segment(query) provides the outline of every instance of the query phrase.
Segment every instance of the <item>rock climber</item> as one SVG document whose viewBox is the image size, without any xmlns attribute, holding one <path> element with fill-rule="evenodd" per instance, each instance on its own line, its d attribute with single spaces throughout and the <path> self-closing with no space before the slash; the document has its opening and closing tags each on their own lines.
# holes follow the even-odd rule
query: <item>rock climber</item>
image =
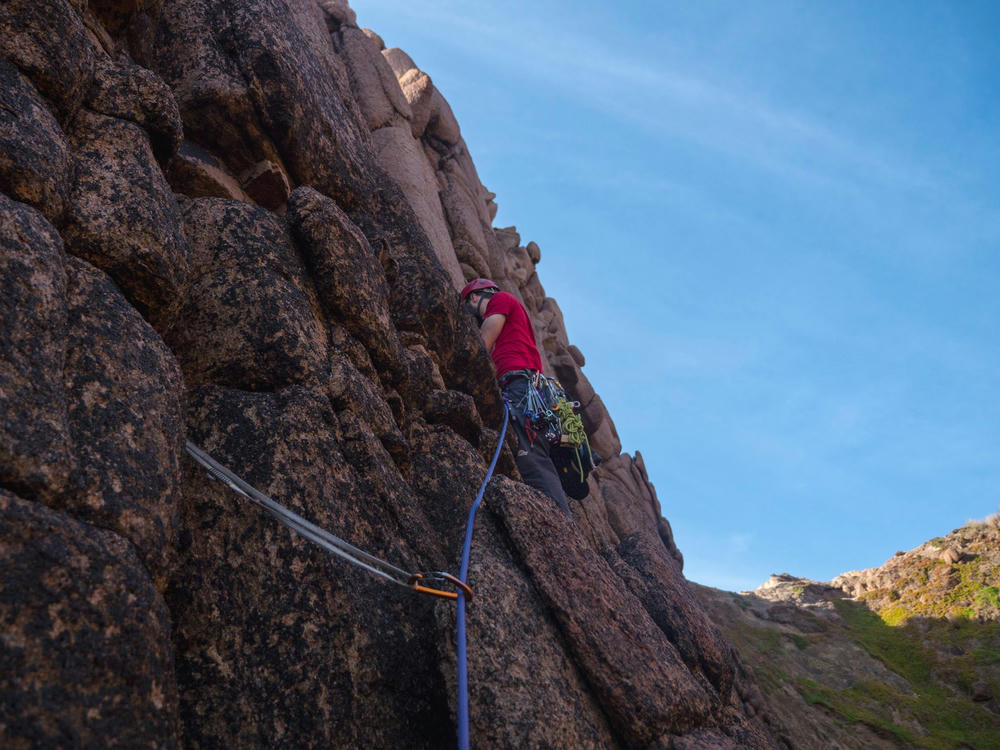
<svg viewBox="0 0 1000 750">
<path fill-rule="evenodd" d="M 468 283 L 460 293 L 466 308 L 480 321 L 480 334 L 496 366 L 498 382 L 511 410 L 510 421 L 517 437 L 516 464 L 525 482 L 551 497 L 567 515 L 571 515 L 567 499 L 555 467 L 550 457 L 550 444 L 544 435 L 529 436 L 526 429 L 525 418 L 529 389 L 534 387 L 542 367 L 533 328 L 524 307 L 513 295 L 499 290 L 498 286 L 489 279 L 479 278 Z"/>
</svg>

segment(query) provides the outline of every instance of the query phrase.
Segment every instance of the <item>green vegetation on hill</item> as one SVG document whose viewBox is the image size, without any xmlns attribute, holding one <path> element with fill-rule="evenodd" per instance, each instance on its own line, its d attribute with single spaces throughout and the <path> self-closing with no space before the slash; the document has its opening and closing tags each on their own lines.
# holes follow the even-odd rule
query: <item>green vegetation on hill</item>
<svg viewBox="0 0 1000 750">
<path fill-rule="evenodd" d="M 908 682 L 913 694 L 907 694 L 881 682 L 861 681 L 843 691 L 824 689 L 820 686 L 796 685 L 807 701 L 819 695 L 826 705 L 850 721 L 860 721 L 889 732 L 911 746 L 945 750 L 964 744 L 977 748 L 1000 748 L 1000 737 L 997 733 L 997 716 L 971 699 L 974 684 L 982 678 L 975 665 L 991 658 L 1000 660 L 1000 623 L 926 621 L 893 627 L 863 605 L 843 600 L 835 603 L 850 636 L 870 654 Z M 912 716 L 928 734 L 921 734 L 892 720 L 897 715 Z M 1000 685 L 995 678 L 989 686 L 995 696 Z"/>
<path fill-rule="evenodd" d="M 938 560 L 923 560 L 915 563 L 909 571 L 909 576 L 891 588 L 874 589 L 859 598 L 875 610 L 888 625 L 898 625 L 913 617 L 955 617 L 993 619 L 1000 613 L 1000 589 L 995 585 L 1000 579 L 1000 566 L 977 557 L 969 561 L 951 564 Z"/>
<path fill-rule="evenodd" d="M 994 517 L 982 522 L 973 522 L 942 537 L 938 537 L 910 553 L 899 553 L 883 567 L 878 585 L 869 589 L 859 597 L 889 625 L 899 625 L 914 617 L 939 618 L 961 617 L 986 621 L 1000 619 L 1000 518 Z"/>
<path fill-rule="evenodd" d="M 1000 750 L 1000 516 L 972 523 L 908 552 L 899 552 L 880 568 L 846 574 L 837 580 L 859 597 L 849 600 L 839 588 L 778 575 L 753 594 L 706 597 L 716 619 L 751 670 L 771 712 L 784 732 L 807 748 L 837 745 L 847 748 L 898 746 L 902 748 Z M 788 701 L 790 686 L 803 702 Z"/>
<path fill-rule="evenodd" d="M 1000 664 L 1000 623 L 917 621 L 893 628 L 864 606 L 846 599 L 835 604 L 843 622 L 842 636 L 860 645 L 868 654 L 905 680 L 905 686 L 870 678 L 859 679 L 843 690 L 826 684 L 808 669 L 796 669 L 796 663 L 808 664 L 809 647 L 833 636 L 826 634 L 807 636 L 743 624 L 727 631 L 746 662 L 752 666 L 758 683 L 765 694 L 781 696 L 785 685 L 793 685 L 807 705 L 824 707 L 843 726 L 865 724 L 881 737 L 891 739 L 903 747 L 949 750 L 965 746 L 982 750 L 1000 749 L 1000 717 L 972 699 L 974 683 L 983 682 L 982 667 Z M 993 695 L 1000 695 L 1000 681 L 995 677 L 986 684 Z M 801 652 L 806 661 L 785 659 L 788 653 Z"/>
</svg>

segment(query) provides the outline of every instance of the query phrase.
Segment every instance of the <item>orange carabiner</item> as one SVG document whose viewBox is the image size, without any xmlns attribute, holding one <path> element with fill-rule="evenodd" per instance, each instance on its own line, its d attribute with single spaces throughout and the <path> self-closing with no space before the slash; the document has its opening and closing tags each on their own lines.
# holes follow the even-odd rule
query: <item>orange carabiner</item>
<svg viewBox="0 0 1000 750">
<path fill-rule="evenodd" d="M 474 595 L 472 590 L 468 585 L 452 574 L 438 571 L 431 573 L 414 573 L 408 580 L 408 585 L 417 592 L 455 601 L 458 597 L 458 593 L 422 585 L 418 581 L 446 581 L 453 584 L 463 592 L 470 603 Z"/>
</svg>

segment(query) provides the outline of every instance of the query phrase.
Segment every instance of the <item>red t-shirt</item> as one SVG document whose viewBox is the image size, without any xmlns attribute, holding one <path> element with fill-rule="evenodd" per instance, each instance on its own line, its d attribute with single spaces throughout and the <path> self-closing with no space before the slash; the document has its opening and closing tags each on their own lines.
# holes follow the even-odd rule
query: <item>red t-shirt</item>
<svg viewBox="0 0 1000 750">
<path fill-rule="evenodd" d="M 501 314 L 506 316 L 506 321 L 495 343 L 492 355 L 497 371 L 498 378 L 507 372 L 523 369 L 542 370 L 541 360 L 537 347 L 533 328 L 524 308 L 518 300 L 510 294 L 502 291 L 494 294 L 490 299 L 485 311 L 485 319 L 492 315 Z"/>
</svg>

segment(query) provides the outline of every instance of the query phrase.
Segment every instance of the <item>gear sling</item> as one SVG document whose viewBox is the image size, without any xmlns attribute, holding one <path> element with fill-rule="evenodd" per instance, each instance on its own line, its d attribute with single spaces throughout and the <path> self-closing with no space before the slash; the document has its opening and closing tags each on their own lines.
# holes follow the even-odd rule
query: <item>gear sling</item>
<svg viewBox="0 0 1000 750">
<path fill-rule="evenodd" d="M 600 462 L 600 457 L 593 453 L 578 411 L 580 402 L 569 400 L 559 381 L 532 370 L 519 370 L 505 374 L 499 381 L 506 398 L 511 401 L 511 417 L 516 420 L 515 431 L 525 435 L 532 450 L 539 448 L 551 461 L 555 467 L 561 488 L 565 494 L 578 500 L 586 497 L 589 491 L 587 477 L 592 469 Z M 532 472 L 534 467 L 529 467 L 527 471 Z M 559 499 L 553 495 L 560 507 Z"/>
</svg>

